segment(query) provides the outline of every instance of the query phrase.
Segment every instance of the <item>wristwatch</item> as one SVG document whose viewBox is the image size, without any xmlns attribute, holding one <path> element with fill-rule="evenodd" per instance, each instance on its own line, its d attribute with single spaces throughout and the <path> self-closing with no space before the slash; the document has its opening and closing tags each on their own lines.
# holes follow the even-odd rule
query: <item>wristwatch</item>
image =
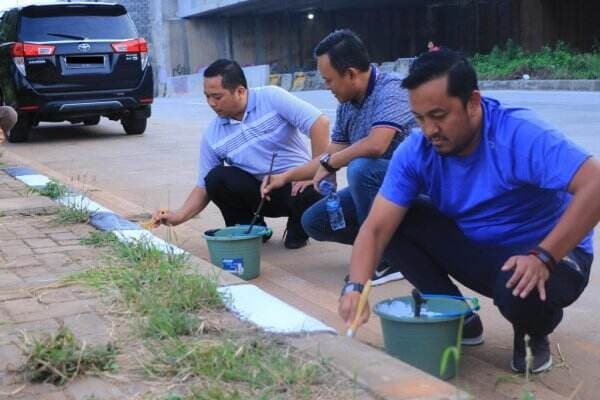
<svg viewBox="0 0 600 400">
<path fill-rule="evenodd" d="M 341 297 L 348 293 L 355 291 L 359 293 L 362 293 L 364 286 L 363 284 L 352 282 L 346 282 L 342 289 L 340 297 Z"/>
<path fill-rule="evenodd" d="M 331 158 L 331 154 L 327 153 L 325 153 L 319 158 L 320 163 L 328 172 L 333 173 L 337 172 L 339 168 L 335 168 L 329 163 Z"/>
</svg>

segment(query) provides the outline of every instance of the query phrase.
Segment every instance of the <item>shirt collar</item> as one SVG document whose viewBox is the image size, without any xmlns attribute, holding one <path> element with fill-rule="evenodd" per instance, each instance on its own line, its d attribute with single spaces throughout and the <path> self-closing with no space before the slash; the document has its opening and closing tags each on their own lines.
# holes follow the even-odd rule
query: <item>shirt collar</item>
<svg viewBox="0 0 600 400">
<path fill-rule="evenodd" d="M 245 119 L 249 112 L 254 110 L 256 107 L 256 95 L 254 91 L 250 89 L 247 90 L 248 94 L 248 100 L 245 112 L 242 121 Z M 228 117 L 218 117 L 221 124 L 221 125 L 234 124 L 242 122 L 232 119 Z"/>
</svg>

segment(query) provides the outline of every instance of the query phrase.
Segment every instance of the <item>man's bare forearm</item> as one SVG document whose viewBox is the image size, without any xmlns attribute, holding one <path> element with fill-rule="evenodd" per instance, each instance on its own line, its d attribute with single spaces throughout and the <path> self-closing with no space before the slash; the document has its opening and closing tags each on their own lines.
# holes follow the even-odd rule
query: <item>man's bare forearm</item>
<svg viewBox="0 0 600 400">
<path fill-rule="evenodd" d="M 208 195 L 205 188 L 196 186 L 191 192 L 188 196 L 183 205 L 175 212 L 177 216 L 177 224 L 180 224 L 192 218 L 201 212 L 208 204 L 209 200 Z"/>
</svg>

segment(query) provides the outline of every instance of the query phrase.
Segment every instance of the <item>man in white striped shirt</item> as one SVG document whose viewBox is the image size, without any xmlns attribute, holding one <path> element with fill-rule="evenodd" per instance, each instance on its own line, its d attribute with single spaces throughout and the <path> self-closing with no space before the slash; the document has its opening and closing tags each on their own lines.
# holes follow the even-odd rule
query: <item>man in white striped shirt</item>
<svg viewBox="0 0 600 400">
<path fill-rule="evenodd" d="M 242 69 L 234 60 L 216 60 L 204 71 L 204 89 L 208 104 L 218 115 L 205 131 L 200 146 L 199 172 L 196 185 L 182 206 L 177 211 L 157 212 L 154 219 L 159 224 L 178 225 L 199 214 L 211 200 L 220 208 L 227 226 L 250 223 L 261 199 L 260 188 L 261 181 L 268 173 L 272 157 L 276 153 L 273 166 L 273 173 L 278 174 L 307 163 L 312 158 L 300 132 L 310 138 L 312 157 L 317 157 L 324 152 L 329 142 L 329 121 L 319 110 L 280 88 L 271 86 L 249 89 Z M 288 217 L 285 247 L 293 249 L 305 246 L 308 238 L 300 223 L 300 219 L 305 209 L 321 198 L 309 182 L 292 182 L 271 193 L 263 208 L 259 224 L 265 225 L 262 216 L 273 217 Z"/>
</svg>

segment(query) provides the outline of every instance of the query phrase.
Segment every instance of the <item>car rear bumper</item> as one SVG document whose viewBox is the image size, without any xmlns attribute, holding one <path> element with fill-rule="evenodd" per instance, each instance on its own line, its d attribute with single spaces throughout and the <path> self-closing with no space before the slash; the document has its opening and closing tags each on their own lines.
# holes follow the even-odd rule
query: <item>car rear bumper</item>
<svg viewBox="0 0 600 400">
<path fill-rule="evenodd" d="M 21 80 L 18 85 L 15 108 L 21 113 L 27 113 L 34 121 L 60 121 L 101 115 L 115 119 L 128 115 L 133 111 L 141 117 L 144 113 L 150 116 L 150 105 L 153 99 L 153 83 L 151 70 L 149 67 L 138 87 L 131 89 L 121 89 L 81 92 L 71 92 L 41 93 L 37 91 L 25 80 Z"/>
</svg>

